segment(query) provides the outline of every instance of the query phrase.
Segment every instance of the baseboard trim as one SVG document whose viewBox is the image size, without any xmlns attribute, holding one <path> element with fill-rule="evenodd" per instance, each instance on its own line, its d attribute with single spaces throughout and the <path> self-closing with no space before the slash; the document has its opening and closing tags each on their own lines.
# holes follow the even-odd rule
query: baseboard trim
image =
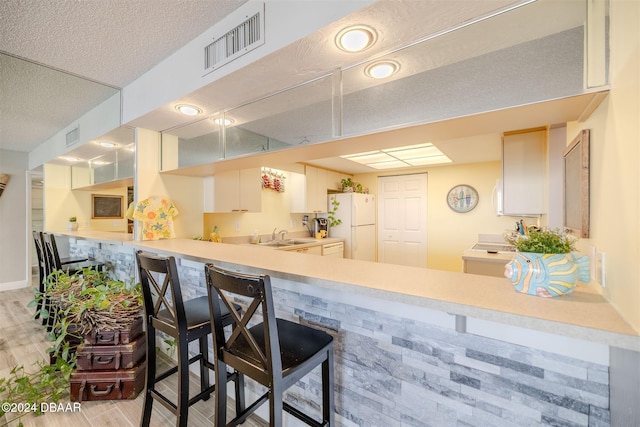
<svg viewBox="0 0 640 427">
<path fill-rule="evenodd" d="M 28 281 L 24 280 L 23 281 L 19 281 L 11 282 L 0 283 L 0 292 L 2 291 L 6 291 L 19 289 L 28 287 L 29 285 Z"/>
</svg>

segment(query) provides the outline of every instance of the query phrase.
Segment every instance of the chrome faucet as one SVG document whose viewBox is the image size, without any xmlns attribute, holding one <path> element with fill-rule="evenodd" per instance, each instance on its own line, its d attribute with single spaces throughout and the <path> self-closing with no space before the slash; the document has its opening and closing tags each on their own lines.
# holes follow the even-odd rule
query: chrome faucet
<svg viewBox="0 0 640 427">
<path fill-rule="evenodd" d="M 288 231 L 284 229 L 277 233 L 276 233 L 277 227 L 275 227 L 272 233 L 271 240 L 274 241 L 276 240 L 276 234 L 281 234 L 281 240 L 284 240 L 284 237 L 287 232 L 288 234 Z"/>
</svg>

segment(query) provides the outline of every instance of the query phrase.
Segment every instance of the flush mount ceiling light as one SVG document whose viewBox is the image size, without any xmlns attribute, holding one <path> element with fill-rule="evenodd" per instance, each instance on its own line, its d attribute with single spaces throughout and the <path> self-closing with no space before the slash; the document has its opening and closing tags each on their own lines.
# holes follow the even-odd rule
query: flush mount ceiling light
<svg viewBox="0 0 640 427">
<path fill-rule="evenodd" d="M 365 68 L 365 74 L 370 77 L 378 79 L 386 78 L 398 72 L 400 66 L 397 62 L 389 60 L 385 60 L 387 61 L 382 61 L 371 64 Z"/>
<path fill-rule="evenodd" d="M 365 50 L 374 44 L 377 39 L 377 34 L 372 28 L 362 25 L 357 25 L 345 28 L 338 33 L 335 40 L 336 45 L 342 50 L 348 52 L 357 52 Z"/>
<path fill-rule="evenodd" d="M 175 109 L 181 113 L 188 116 L 194 116 L 202 113 L 202 111 L 200 108 L 190 105 L 184 104 L 180 104 L 175 106 Z"/>
<path fill-rule="evenodd" d="M 235 122 L 234 121 L 234 120 L 230 118 L 223 118 L 225 119 L 219 118 L 218 118 L 213 119 L 213 120 L 215 124 L 220 125 L 228 126 Z"/>
<path fill-rule="evenodd" d="M 97 143 L 105 148 L 112 148 L 116 146 L 116 144 L 111 142 L 105 141 L 101 141 Z"/>
<path fill-rule="evenodd" d="M 389 149 L 372 151 L 350 155 L 340 156 L 343 158 L 377 169 L 390 169 L 432 165 L 446 163 L 451 163 L 450 159 L 431 143 L 420 144 Z"/>
</svg>

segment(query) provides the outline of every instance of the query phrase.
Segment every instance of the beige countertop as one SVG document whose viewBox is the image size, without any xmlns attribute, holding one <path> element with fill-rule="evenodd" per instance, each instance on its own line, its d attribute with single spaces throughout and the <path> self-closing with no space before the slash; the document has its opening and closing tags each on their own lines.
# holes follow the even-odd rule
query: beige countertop
<svg viewBox="0 0 640 427">
<path fill-rule="evenodd" d="M 66 230 L 62 231 L 50 231 L 55 235 L 63 236 L 80 239 L 93 240 L 110 243 L 121 243 L 133 241 L 133 234 L 122 232 L 98 231 L 83 230 L 73 231 Z"/>
<path fill-rule="evenodd" d="M 327 288 L 424 307 L 453 314 L 472 317 L 535 330 L 603 343 L 619 347 L 640 351 L 640 334 L 624 320 L 604 297 L 588 285 L 581 285 L 570 295 L 549 299 L 522 294 L 514 291 L 508 279 L 485 276 L 329 257 L 314 257 L 293 252 L 273 251 L 251 245 L 238 245 L 197 241 L 186 239 L 172 239 L 157 241 L 137 241 L 126 244 L 145 250 L 197 261 L 218 263 L 227 268 L 237 267 L 246 271 L 261 272 L 275 277 Z"/>
</svg>

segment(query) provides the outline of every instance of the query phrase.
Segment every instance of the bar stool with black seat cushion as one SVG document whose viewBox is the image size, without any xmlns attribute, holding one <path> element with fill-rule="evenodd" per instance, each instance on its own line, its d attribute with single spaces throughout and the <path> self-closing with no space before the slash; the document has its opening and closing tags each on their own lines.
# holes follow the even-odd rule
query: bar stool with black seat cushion
<svg viewBox="0 0 640 427">
<path fill-rule="evenodd" d="M 204 296 L 183 301 L 176 264 L 174 257 L 161 257 L 137 251 L 136 256 L 143 293 L 146 324 L 147 328 L 146 337 L 147 360 L 146 365 L 146 385 L 141 426 L 145 427 L 150 425 L 152 406 L 155 399 L 177 416 L 176 426 L 187 427 L 188 407 L 200 400 L 207 400 L 216 387 L 209 382 L 209 370 L 215 370 L 208 356 L 208 337 L 211 332 L 210 312 L 208 297 Z M 156 371 L 156 330 L 161 331 L 177 340 L 177 365 L 160 374 Z M 178 404 L 172 402 L 156 388 L 157 383 L 178 372 Z M 200 393 L 189 399 L 189 364 L 200 361 Z M 226 307 L 220 307 L 220 317 L 221 327 L 232 324 L 232 319 Z M 199 354 L 189 359 L 188 344 L 195 340 L 199 340 Z M 223 384 L 219 388 L 226 389 L 226 381 L 238 379 L 236 374 L 224 376 L 217 384 Z M 237 399 L 238 409 L 243 410 L 243 399 Z M 235 304 L 231 310 L 240 311 L 241 307 Z"/>
<path fill-rule="evenodd" d="M 216 378 L 224 375 L 228 366 L 267 387 L 268 391 L 227 424 L 226 419 L 226 390 L 222 387 L 215 390 L 215 427 L 239 425 L 266 400 L 270 401 L 270 426 L 279 427 L 283 425 L 283 409 L 311 426 L 334 426 L 334 390 L 333 337 L 323 331 L 276 317 L 269 275 L 248 275 L 235 273 L 216 267 L 212 264 L 206 264 L 205 268 L 213 328 Z M 322 365 L 322 421 L 319 422 L 283 401 L 283 392 L 320 364 Z M 233 312 L 234 329 L 228 338 L 224 335 L 220 301 L 228 308 L 236 296 L 249 298 L 249 305 L 243 317 Z M 260 323 L 249 327 L 254 316 Z"/>
</svg>

